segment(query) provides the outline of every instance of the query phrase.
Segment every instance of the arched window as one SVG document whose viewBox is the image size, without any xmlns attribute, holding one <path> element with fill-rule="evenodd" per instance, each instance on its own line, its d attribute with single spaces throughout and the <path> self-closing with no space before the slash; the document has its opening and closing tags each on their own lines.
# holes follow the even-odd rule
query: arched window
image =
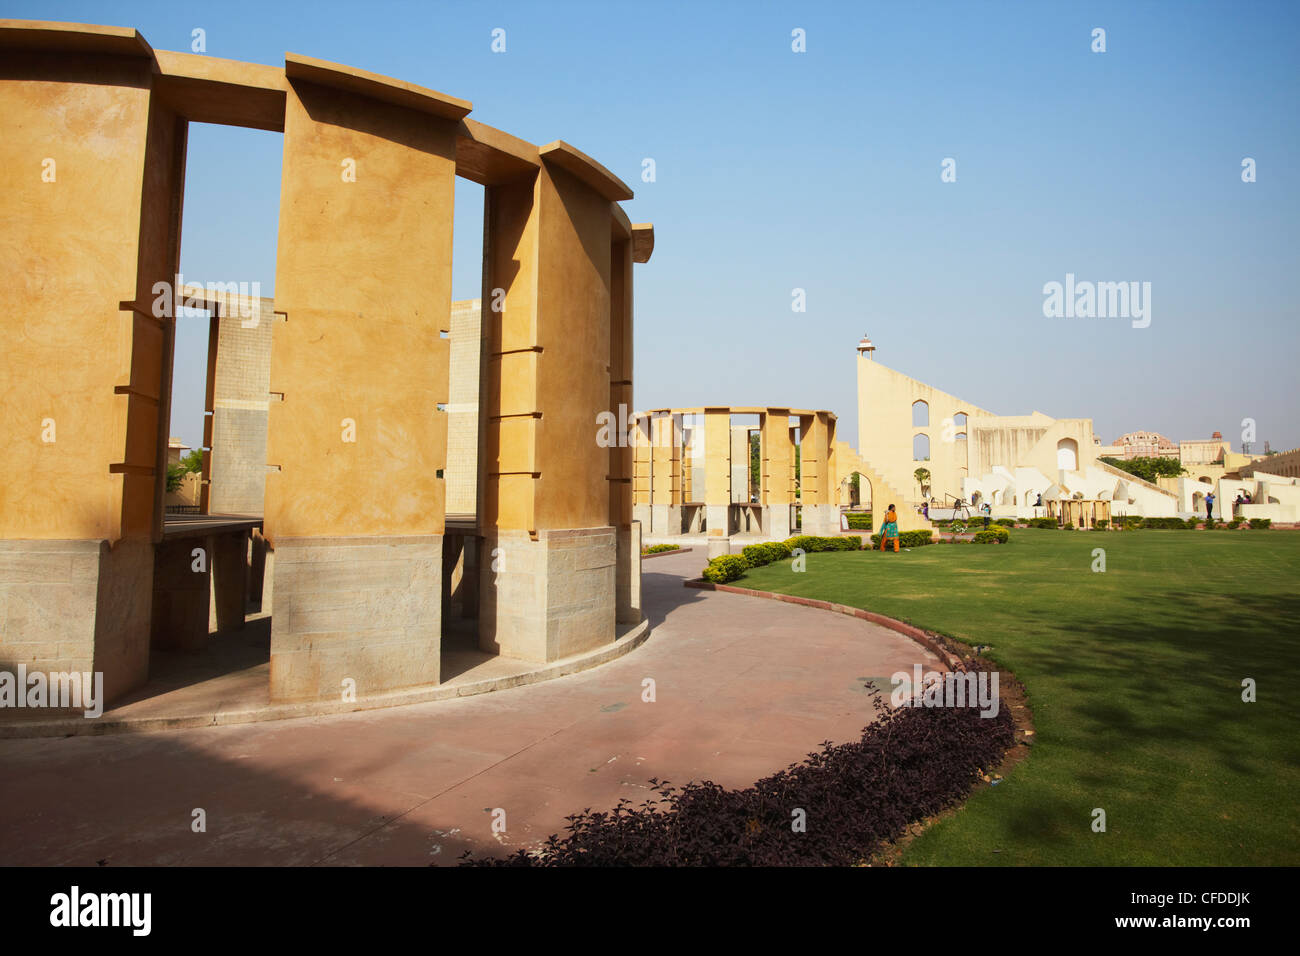
<svg viewBox="0 0 1300 956">
<path fill-rule="evenodd" d="M 960 428 L 965 428 L 967 424 L 967 414 L 960 412 L 954 415 L 953 419 L 955 427 Z"/>
<path fill-rule="evenodd" d="M 1059 441 L 1057 448 L 1057 469 L 1064 471 L 1076 471 L 1078 467 L 1078 453 L 1077 442 L 1073 439 L 1067 438 Z"/>
<path fill-rule="evenodd" d="M 922 432 L 914 436 L 913 443 L 913 447 L 914 461 L 926 461 L 930 460 L 930 442 L 928 436 Z"/>
<path fill-rule="evenodd" d="M 913 427 L 929 427 L 929 408 L 928 403 L 923 400 L 917 400 L 912 405 L 912 423 Z"/>
</svg>

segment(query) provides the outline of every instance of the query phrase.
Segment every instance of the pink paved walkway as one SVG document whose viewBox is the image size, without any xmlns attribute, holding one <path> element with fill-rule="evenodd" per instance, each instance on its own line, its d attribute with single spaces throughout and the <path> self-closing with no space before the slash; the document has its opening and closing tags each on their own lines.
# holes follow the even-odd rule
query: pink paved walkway
<svg viewBox="0 0 1300 956">
<path fill-rule="evenodd" d="M 651 776 L 679 783 L 704 778 L 740 787 L 802 758 L 823 740 L 854 740 L 872 713 L 862 678 L 883 678 L 918 663 L 937 668 L 936 658 L 903 636 L 855 618 L 774 601 L 682 588 L 683 578 L 697 575 L 705 558 L 694 552 L 644 563 L 645 596 L 654 631 L 646 645 L 605 666 L 558 680 L 469 698 L 339 716 L 156 733 L 53 739 L 0 740 L 0 864 L 153 865 L 396 865 L 451 864 L 469 846 L 480 852 L 533 844 L 564 828 L 564 816 L 587 807 L 610 807 L 622 796 L 641 802 Z M 493 808 L 505 809 L 507 833 L 495 838 L 491 826 Z M 207 833 L 191 832 L 193 809 L 206 810 Z M 642 680 L 656 681 L 656 703 L 642 703 Z"/>
</svg>

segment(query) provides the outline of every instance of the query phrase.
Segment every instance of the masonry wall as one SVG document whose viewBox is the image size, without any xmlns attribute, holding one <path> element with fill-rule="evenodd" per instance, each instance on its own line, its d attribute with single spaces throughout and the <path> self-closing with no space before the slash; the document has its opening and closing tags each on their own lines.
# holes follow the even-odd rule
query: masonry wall
<svg viewBox="0 0 1300 956">
<path fill-rule="evenodd" d="M 267 460 L 279 469 L 267 475 L 266 530 L 275 550 L 270 689 L 276 700 L 338 695 L 342 678 L 356 678 L 358 695 L 437 681 L 440 649 L 445 460 L 448 390 L 448 342 L 438 333 L 449 328 L 455 125 L 426 114 L 310 82 L 292 81 L 286 109 L 282 191 L 276 285 L 277 308 L 283 313 L 274 330 Z M 355 182 L 340 176 L 342 158 L 355 160 Z"/>
<path fill-rule="evenodd" d="M 479 410 L 479 380 L 481 317 L 481 299 L 452 302 L 451 310 L 449 400 L 447 409 L 446 510 L 449 515 L 472 515 L 477 509 Z"/>
<path fill-rule="evenodd" d="M 920 466 L 931 472 L 931 493 L 942 501 L 944 494 L 959 495 L 963 477 L 976 472 L 969 441 L 956 437 L 968 429 L 955 425 L 956 415 L 964 414 L 971 418 L 993 414 L 959 398 L 881 364 L 864 351 L 857 358 L 859 430 L 857 453 L 869 464 L 909 503 L 918 504 L 922 494 L 913 473 Z M 925 434 L 929 440 L 929 461 L 914 460 L 914 436 Z M 917 400 L 927 402 L 929 424 L 913 426 L 912 407 Z M 952 441 L 945 441 L 945 419 L 953 419 Z M 904 501 L 895 501 L 902 508 Z"/>
<path fill-rule="evenodd" d="M 255 312 L 251 302 L 239 303 L 229 299 L 221 302 L 213 389 L 214 399 L 209 481 L 209 513 L 262 515 L 264 510 L 268 408 L 274 303 L 269 297 L 257 300 Z M 252 317 L 241 316 L 241 311 L 254 312 Z"/>
</svg>

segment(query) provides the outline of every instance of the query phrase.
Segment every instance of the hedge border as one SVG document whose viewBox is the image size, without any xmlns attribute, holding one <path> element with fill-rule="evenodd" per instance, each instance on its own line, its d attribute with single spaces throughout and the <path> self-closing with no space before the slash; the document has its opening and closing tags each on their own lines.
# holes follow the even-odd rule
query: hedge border
<svg viewBox="0 0 1300 956">
<path fill-rule="evenodd" d="M 879 625 L 907 637 L 935 655 L 951 670 L 960 670 L 963 664 L 962 650 L 972 651 L 969 645 L 941 633 L 929 631 L 883 614 L 826 601 L 723 584 L 719 585 L 700 579 L 683 580 L 683 586 L 692 589 L 718 591 L 778 601 L 841 614 Z M 1013 726 L 1013 742 L 998 765 L 1003 777 L 1026 757 L 1037 739 L 1032 704 L 1028 689 L 1010 669 L 999 664 L 998 669 L 1008 686 Z M 894 865 L 887 861 L 897 857 L 916 835 L 928 829 L 940 820 L 963 809 L 973 792 L 962 803 L 919 821 L 891 847 L 882 848 L 875 858 L 887 865 Z M 949 650 L 949 642 L 957 646 L 958 651 Z M 1018 698 L 1022 702 L 1018 705 L 1012 702 Z"/>
<path fill-rule="evenodd" d="M 675 550 L 643 554 L 641 555 L 641 559 L 644 560 L 672 555 L 677 555 L 689 552 L 695 549 L 691 547 L 680 547 Z"/>
</svg>

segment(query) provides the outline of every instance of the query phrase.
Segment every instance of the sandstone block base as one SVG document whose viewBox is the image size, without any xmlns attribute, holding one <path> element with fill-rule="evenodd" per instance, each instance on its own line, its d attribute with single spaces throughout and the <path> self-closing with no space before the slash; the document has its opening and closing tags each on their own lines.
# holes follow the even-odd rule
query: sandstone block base
<svg viewBox="0 0 1300 956">
<path fill-rule="evenodd" d="M 641 523 L 633 522 L 630 527 L 617 529 L 616 554 L 616 622 L 626 624 L 637 624 L 644 617 L 641 592 L 641 552 L 642 544 Z"/>
<path fill-rule="evenodd" d="M 549 662 L 614 641 L 615 635 L 618 547 L 615 527 L 539 531 L 535 541 L 524 531 L 484 533 L 484 559 L 480 582 L 480 647 L 485 651 L 537 662 Z"/>
<path fill-rule="evenodd" d="M 802 506 L 801 511 L 802 533 L 817 536 L 835 536 L 840 533 L 839 524 L 839 509 L 836 505 L 828 504 Z"/>
<path fill-rule="evenodd" d="M 31 671 L 75 671 L 104 673 L 104 699 L 111 701 L 147 681 L 155 547 L 148 540 L 127 539 L 114 545 L 98 540 L 32 540 L 0 539 L 0 669 L 12 670 L 21 662 Z"/>
<path fill-rule="evenodd" d="M 440 678 L 442 573 L 443 535 L 277 538 L 273 564 L 275 605 L 272 624 L 270 688 L 272 700 L 341 699 L 346 678 L 354 681 L 357 697 L 423 684 L 436 684 Z"/>
</svg>

